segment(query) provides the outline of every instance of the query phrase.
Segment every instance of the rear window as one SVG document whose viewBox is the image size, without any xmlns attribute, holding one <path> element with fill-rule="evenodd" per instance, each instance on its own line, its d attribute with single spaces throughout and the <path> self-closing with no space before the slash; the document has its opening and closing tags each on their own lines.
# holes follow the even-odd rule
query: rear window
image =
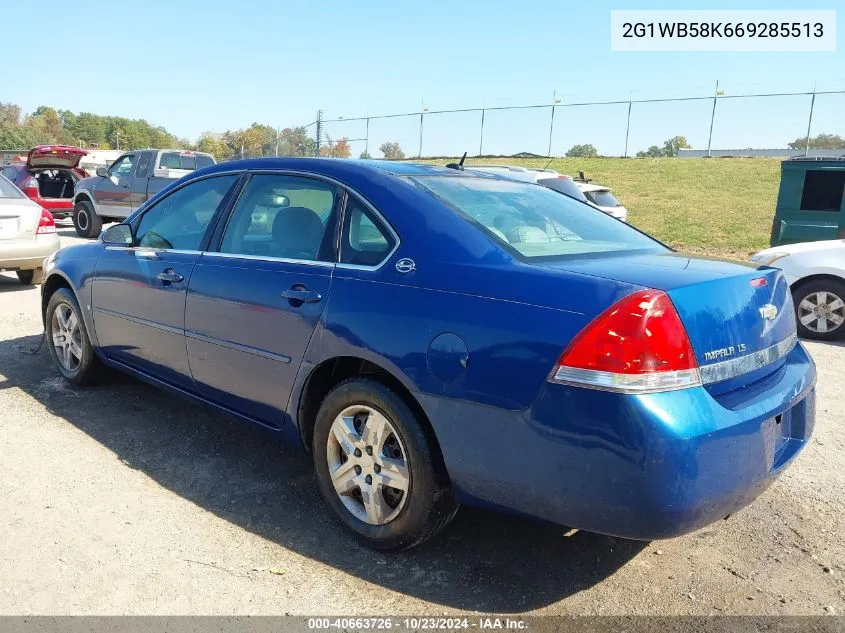
<svg viewBox="0 0 845 633">
<path fill-rule="evenodd" d="M 594 191 L 585 192 L 585 195 L 596 205 L 604 207 L 615 207 L 622 206 L 609 190 L 596 190 Z"/>
<path fill-rule="evenodd" d="M 215 163 L 210 156 L 190 153 L 170 152 L 166 152 L 161 155 L 160 164 L 161 168 L 173 169 L 194 170 L 209 166 Z"/>
<path fill-rule="evenodd" d="M 537 183 L 560 193 L 562 193 L 576 200 L 583 202 L 589 202 L 583 193 L 578 187 L 572 179 L 568 178 L 549 178 L 539 179 Z"/>
<path fill-rule="evenodd" d="M 631 227 L 595 209 L 541 186 L 513 181 L 451 176 L 413 177 L 414 182 L 481 227 L 487 232 L 527 259 L 638 250 L 667 250 L 662 245 Z"/>
<path fill-rule="evenodd" d="M 13 184 L 8 179 L 1 175 L 0 176 L 0 198 L 25 198 L 24 194 Z"/>
<path fill-rule="evenodd" d="M 800 209 L 807 211 L 839 211 L 843 202 L 843 190 L 845 190 L 845 170 L 807 170 L 805 178 Z"/>
</svg>

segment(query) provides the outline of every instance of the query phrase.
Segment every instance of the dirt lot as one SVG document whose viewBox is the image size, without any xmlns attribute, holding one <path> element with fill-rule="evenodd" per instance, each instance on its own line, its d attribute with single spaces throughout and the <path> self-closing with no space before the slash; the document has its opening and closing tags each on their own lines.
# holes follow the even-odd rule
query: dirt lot
<svg viewBox="0 0 845 633">
<path fill-rule="evenodd" d="M 38 289 L 21 287 L 13 276 L 0 277 L 0 614 L 434 614 L 472 611 L 601 614 L 845 614 L 845 439 L 842 404 L 845 399 L 845 345 L 807 344 L 818 364 L 818 417 L 815 438 L 796 462 L 756 503 L 733 517 L 684 538 L 656 543 L 631 542 L 585 533 L 565 537 L 563 528 L 466 509 L 438 539 L 407 554 L 386 556 L 361 549 L 337 526 L 319 497 L 308 461 L 294 450 L 280 447 L 267 436 L 125 377 L 86 391 L 68 388 L 52 369 L 47 351 L 28 355 L 38 344 L 41 329 Z"/>
</svg>

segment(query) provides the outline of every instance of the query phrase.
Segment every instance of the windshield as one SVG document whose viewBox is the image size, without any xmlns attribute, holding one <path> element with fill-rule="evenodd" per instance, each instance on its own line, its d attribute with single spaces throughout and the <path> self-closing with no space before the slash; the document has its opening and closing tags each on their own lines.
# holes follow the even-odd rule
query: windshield
<svg viewBox="0 0 845 633">
<path fill-rule="evenodd" d="M 609 190 L 597 190 L 593 191 L 590 191 L 585 194 L 595 205 L 606 207 L 615 207 L 622 206 Z"/>
<path fill-rule="evenodd" d="M 556 177 L 554 178 L 546 178 L 537 180 L 537 183 L 553 190 L 567 195 L 577 200 L 585 203 L 589 201 L 571 178 Z"/>
<path fill-rule="evenodd" d="M 635 250 L 667 250 L 661 244 L 625 224 L 595 209 L 541 186 L 509 180 L 450 176 L 420 176 L 411 180 L 440 199 L 526 258 L 554 257 Z"/>
<path fill-rule="evenodd" d="M 1 175 L 0 176 L 0 198 L 25 198 L 24 194 L 13 184 L 8 179 Z"/>
</svg>

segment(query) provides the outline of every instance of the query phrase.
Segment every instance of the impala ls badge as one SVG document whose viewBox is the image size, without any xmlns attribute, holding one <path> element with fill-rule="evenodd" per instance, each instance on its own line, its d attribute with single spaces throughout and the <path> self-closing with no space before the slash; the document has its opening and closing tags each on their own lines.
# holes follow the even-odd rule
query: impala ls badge
<svg viewBox="0 0 845 633">
<path fill-rule="evenodd" d="M 413 259 L 407 258 L 402 258 L 396 262 L 395 267 L 398 272 L 403 273 L 409 273 L 416 270 L 416 265 Z"/>
<path fill-rule="evenodd" d="M 778 310 L 776 306 L 772 304 L 766 304 L 758 309 L 763 319 L 768 320 L 774 320 L 778 314 Z"/>
</svg>

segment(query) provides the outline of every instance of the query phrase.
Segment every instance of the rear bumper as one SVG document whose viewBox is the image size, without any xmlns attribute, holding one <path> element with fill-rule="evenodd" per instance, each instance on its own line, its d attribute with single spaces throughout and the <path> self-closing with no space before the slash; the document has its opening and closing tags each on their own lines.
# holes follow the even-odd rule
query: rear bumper
<svg viewBox="0 0 845 633">
<path fill-rule="evenodd" d="M 627 538 L 649 540 L 677 536 L 699 528 L 739 510 L 759 495 L 800 451 L 811 436 L 815 417 L 815 367 L 801 345 L 797 345 L 774 373 L 742 389 L 716 396 L 701 387 L 672 392 L 632 396 L 553 384 L 546 385 L 534 405 L 524 412 L 510 412 L 421 398 L 437 433 L 449 473 L 464 501 L 482 503 L 586 530 Z"/>
<path fill-rule="evenodd" d="M 44 259 L 60 249 L 60 240 L 57 234 L 39 235 L 36 239 L 4 240 L 0 241 L 0 270 L 30 270 L 40 268 Z"/>
</svg>

